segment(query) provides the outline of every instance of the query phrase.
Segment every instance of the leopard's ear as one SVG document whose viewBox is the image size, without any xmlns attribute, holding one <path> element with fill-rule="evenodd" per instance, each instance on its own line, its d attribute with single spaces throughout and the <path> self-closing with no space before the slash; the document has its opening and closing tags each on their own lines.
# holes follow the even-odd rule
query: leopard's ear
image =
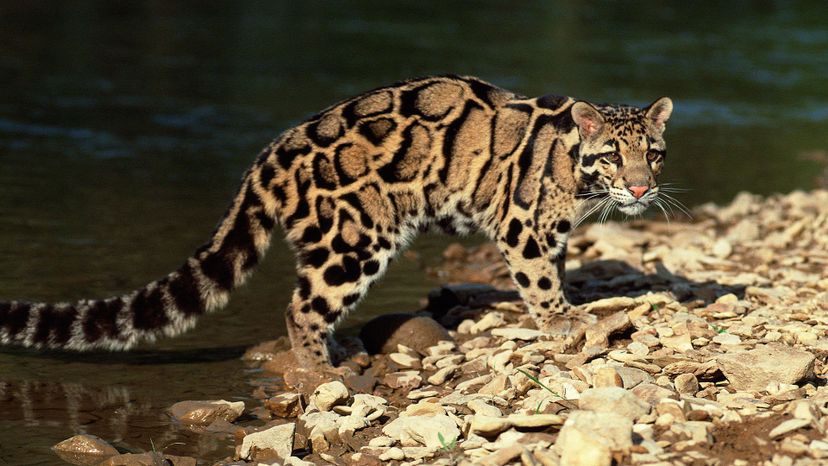
<svg viewBox="0 0 828 466">
<path fill-rule="evenodd" d="M 578 101 L 571 108 L 572 117 L 579 129 L 582 139 L 586 140 L 591 138 L 600 132 L 604 124 L 604 119 L 599 110 L 592 105 L 583 101 Z"/>
<path fill-rule="evenodd" d="M 671 99 L 667 97 L 661 97 L 645 109 L 646 116 L 652 123 L 655 128 L 660 132 L 664 131 L 666 122 L 669 118 L 673 109 L 673 104 Z"/>
</svg>

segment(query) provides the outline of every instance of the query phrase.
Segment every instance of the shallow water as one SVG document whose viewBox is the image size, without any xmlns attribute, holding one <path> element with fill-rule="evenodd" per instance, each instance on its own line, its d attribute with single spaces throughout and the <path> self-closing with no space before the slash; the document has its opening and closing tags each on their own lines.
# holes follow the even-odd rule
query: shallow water
<svg viewBox="0 0 828 466">
<path fill-rule="evenodd" d="M 811 187 L 819 168 L 799 154 L 828 148 L 828 27 L 828 13 L 821 2 L 687 2 L 687 6 L 654 2 L 588 4 L 574 1 L 543 2 L 516 9 L 498 1 L 459 4 L 344 2 L 199 2 L 198 10 L 165 2 L 26 2 L 0 3 L 0 297 L 60 301 L 120 294 L 167 273 L 204 241 L 232 197 L 242 172 L 266 143 L 290 125 L 336 101 L 368 89 L 413 76 L 441 73 L 472 74 L 527 95 L 558 93 L 594 100 L 644 104 L 666 94 L 677 104 L 667 134 L 670 153 L 664 179 L 692 189 L 680 197 L 688 204 L 727 200 L 740 190 L 766 193 Z M 167 451 L 215 459 L 228 455 L 223 443 L 187 436 L 171 427 L 162 409 L 179 400 L 248 396 L 250 376 L 237 358 L 244 346 L 283 334 L 282 311 L 293 283 L 293 258 L 278 234 L 271 251 L 249 285 L 235 294 L 228 309 L 202 319 L 197 329 L 181 337 L 143 346 L 136 354 L 75 356 L 3 349 L 0 353 L 0 462 L 11 464 L 51 464 L 57 460 L 47 448 L 79 431 L 98 434 L 126 451 L 185 441 Z M 423 273 L 450 239 L 428 235 L 414 242 L 415 257 L 401 258 L 348 323 L 353 326 L 379 312 L 414 309 L 434 282 Z"/>
</svg>

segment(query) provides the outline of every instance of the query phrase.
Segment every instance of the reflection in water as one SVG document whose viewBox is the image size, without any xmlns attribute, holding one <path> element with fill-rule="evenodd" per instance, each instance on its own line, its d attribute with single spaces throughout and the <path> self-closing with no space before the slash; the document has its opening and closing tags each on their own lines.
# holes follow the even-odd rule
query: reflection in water
<svg viewBox="0 0 828 466">
<path fill-rule="evenodd" d="M 78 434 L 90 434 L 103 438 L 122 452 L 138 453 L 155 449 L 169 453 L 205 459 L 220 459 L 232 455 L 232 440 L 228 439 L 226 434 L 208 434 L 191 432 L 174 424 L 161 406 L 147 400 L 139 400 L 132 396 L 129 387 L 124 385 L 96 387 L 88 387 L 80 383 L 33 381 L 1 381 L 0 386 L 0 426 L 9 426 L 0 446 L 0 457 L 43 441 L 49 442 L 37 450 L 52 463 L 56 460 L 48 451 L 48 447 L 60 440 Z M 49 434 L 54 431 L 65 432 L 62 438 L 51 440 Z M 21 464 L 18 459 L 12 464 Z"/>
<path fill-rule="evenodd" d="M 0 74 L 4 76 L 0 112 L 0 298 L 62 301 L 118 295 L 167 274 L 205 240 L 236 190 L 239 177 L 262 147 L 285 127 L 343 98 L 405 78 L 447 72 L 476 75 L 529 96 L 554 92 L 600 101 L 644 103 L 655 95 L 671 95 L 676 106 L 668 133 L 669 155 L 663 179 L 693 189 L 681 198 L 688 204 L 728 199 L 741 189 L 764 193 L 810 186 L 816 162 L 798 159 L 797 153 L 828 148 L 828 90 L 823 81 L 828 72 L 828 12 L 820 2 L 728 2 L 711 7 L 697 2 L 609 2 L 600 4 L 563 0 L 515 6 L 493 1 L 446 3 L 436 10 L 430 2 L 200 2 L 198 7 L 165 1 L 115 2 L 102 0 L 74 2 L 0 2 Z M 182 434 L 171 427 L 162 410 L 181 399 L 212 399 L 247 393 L 244 370 L 231 348 L 226 359 L 164 361 L 158 353 L 145 355 L 144 364 L 115 357 L 41 356 L 3 349 L 0 353 L 0 378 L 6 381 L 0 413 L 0 460 L 13 464 L 55 462 L 48 447 L 78 431 L 90 431 L 127 449 L 146 449 Z M 248 345 L 283 333 L 282 313 L 294 283 L 292 254 L 277 235 L 268 256 L 246 288 L 235 292 L 227 309 L 202 319 L 196 330 L 179 338 L 159 341 L 152 348 L 160 351 Z M 345 325 L 356 325 L 376 313 L 412 309 L 436 282 L 427 281 L 423 267 L 438 257 L 448 238 L 428 235 L 414 242 L 415 255 L 400 259 Z M 188 446 L 211 440 L 187 438 Z"/>
</svg>

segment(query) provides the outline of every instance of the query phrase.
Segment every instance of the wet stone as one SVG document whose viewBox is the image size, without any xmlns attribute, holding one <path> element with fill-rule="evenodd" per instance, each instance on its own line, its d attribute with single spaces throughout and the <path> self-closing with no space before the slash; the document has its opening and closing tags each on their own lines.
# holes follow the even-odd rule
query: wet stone
<svg viewBox="0 0 828 466">
<path fill-rule="evenodd" d="M 82 466 L 97 464 L 103 460 L 111 456 L 117 455 L 120 453 L 107 442 L 100 438 L 92 435 L 83 434 L 74 436 L 59 443 L 52 447 L 53 450 L 60 458 L 69 463 Z"/>
<path fill-rule="evenodd" d="M 177 402 L 169 408 L 169 412 L 176 420 L 182 424 L 192 426 L 206 426 L 219 419 L 231 422 L 241 415 L 245 407 L 244 402 L 229 402 L 224 400 L 204 401 L 191 401 Z"/>
<path fill-rule="evenodd" d="M 293 393 L 283 393 L 270 398 L 265 402 L 265 406 L 274 416 L 285 418 L 295 417 L 301 414 L 301 398 L 299 394 Z"/>
<path fill-rule="evenodd" d="M 138 454 L 122 454 L 110 457 L 104 461 L 98 464 L 98 466 L 156 466 L 160 464 L 176 466 L 196 466 L 196 459 L 189 457 L 185 457 L 163 454 L 156 452 L 149 452 Z"/>
</svg>

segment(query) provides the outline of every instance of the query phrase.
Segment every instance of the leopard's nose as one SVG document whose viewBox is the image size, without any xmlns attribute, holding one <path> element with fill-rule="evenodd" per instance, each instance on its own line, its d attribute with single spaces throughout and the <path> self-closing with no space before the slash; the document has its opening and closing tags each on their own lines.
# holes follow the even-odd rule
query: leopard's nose
<svg viewBox="0 0 828 466">
<path fill-rule="evenodd" d="M 649 188 L 648 186 L 642 186 L 628 186 L 627 189 L 632 193 L 634 197 L 638 199 L 645 195 Z"/>
</svg>

